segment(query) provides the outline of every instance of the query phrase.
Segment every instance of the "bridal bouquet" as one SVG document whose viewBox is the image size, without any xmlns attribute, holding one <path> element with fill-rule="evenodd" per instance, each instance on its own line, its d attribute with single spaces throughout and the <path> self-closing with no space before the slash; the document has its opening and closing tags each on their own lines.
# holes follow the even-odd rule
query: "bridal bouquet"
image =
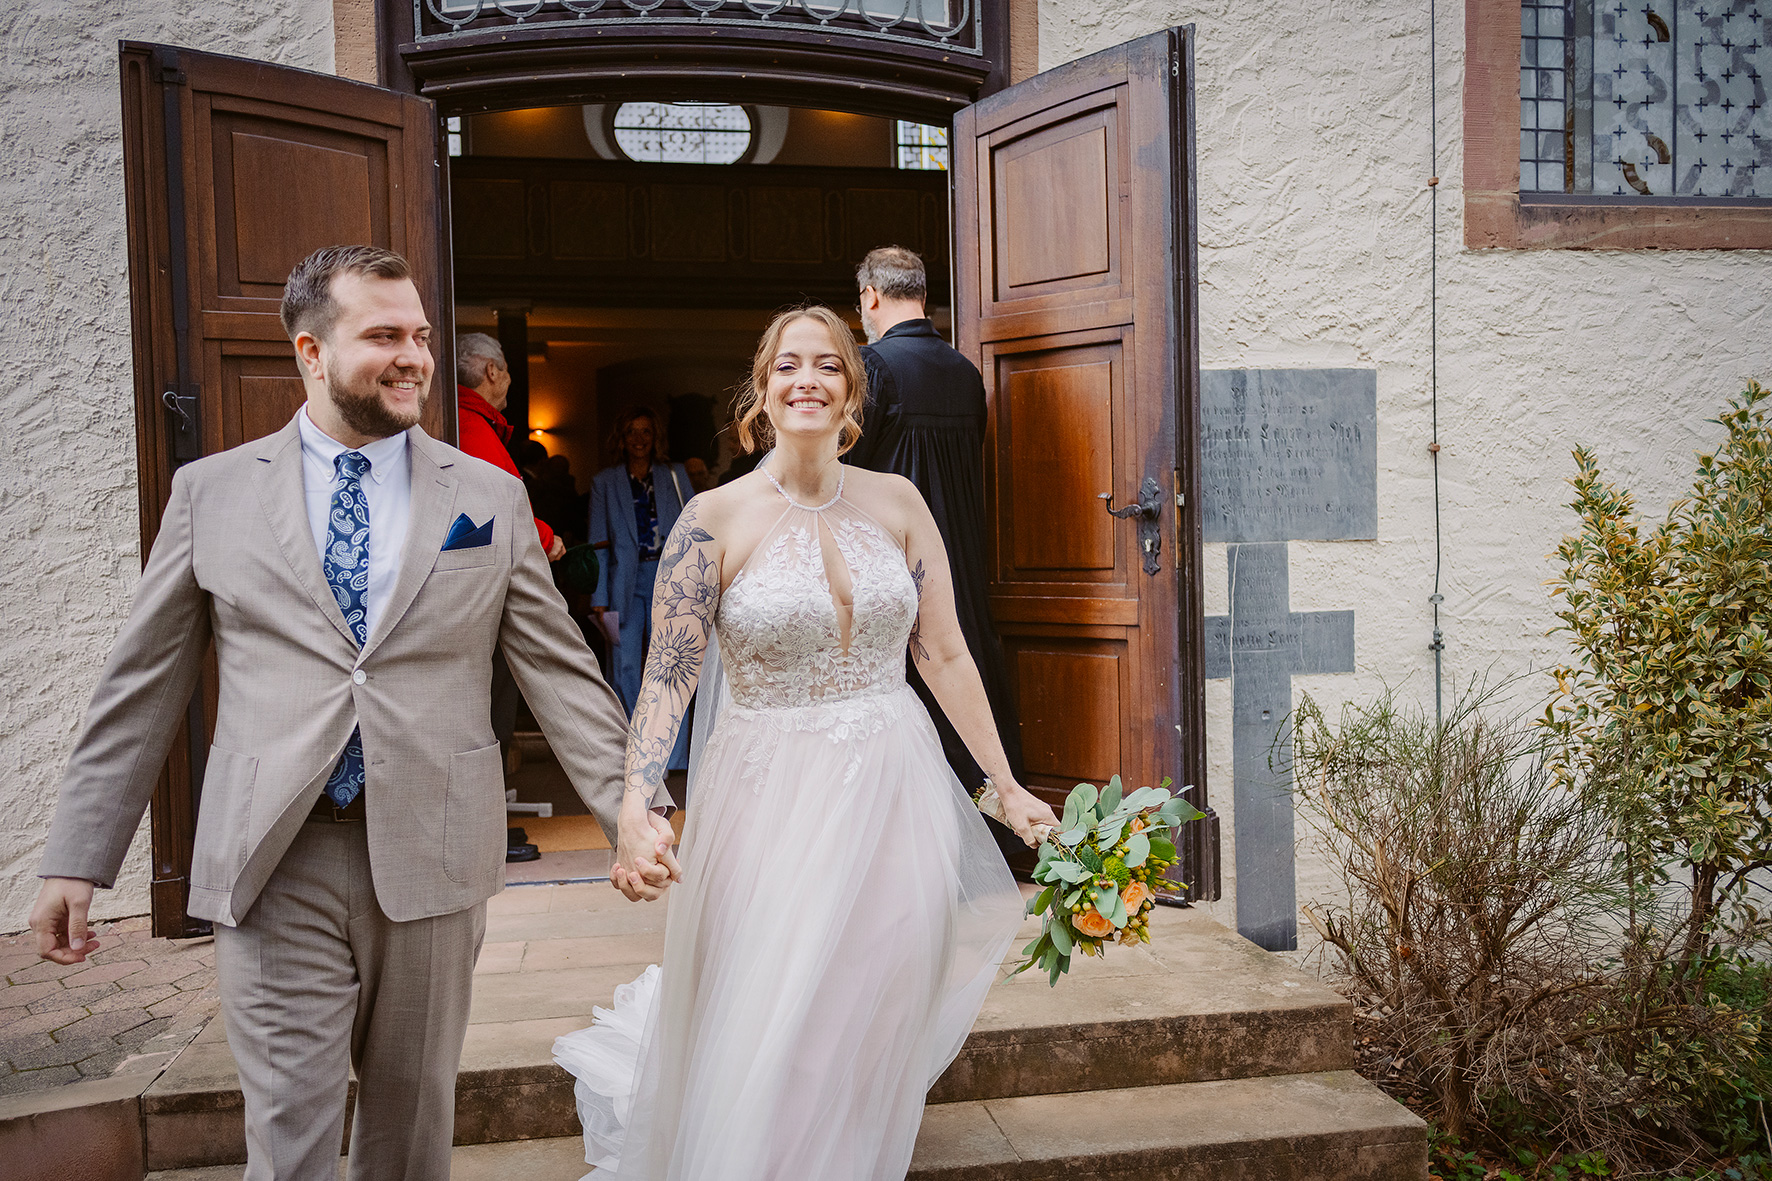
<svg viewBox="0 0 1772 1181">
<path fill-rule="evenodd" d="M 1168 790 L 1170 780 L 1126 793 L 1117 775 L 1102 790 L 1089 783 L 1077 784 L 1066 801 L 1060 828 L 1041 843 L 1033 880 L 1045 888 L 1028 903 L 1027 914 L 1045 914 L 1041 935 L 1021 951 L 1027 958 L 1014 970 L 1018 973 L 1037 966 L 1048 973 L 1051 986 L 1068 970 L 1073 951 L 1101 957 L 1109 940 L 1124 943 L 1149 942 L 1148 913 L 1156 900 L 1152 883 L 1178 858 L 1175 841 L 1181 825 L 1203 815 L 1189 803 Z M 987 783 L 977 802 L 988 815 L 996 804 L 994 788 Z"/>
</svg>

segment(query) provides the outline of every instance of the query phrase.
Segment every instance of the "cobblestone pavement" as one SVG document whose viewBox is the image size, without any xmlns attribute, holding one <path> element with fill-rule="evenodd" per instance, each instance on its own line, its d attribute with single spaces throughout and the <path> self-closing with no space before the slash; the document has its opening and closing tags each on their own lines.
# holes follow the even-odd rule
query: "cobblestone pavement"
<svg viewBox="0 0 1772 1181">
<path fill-rule="evenodd" d="M 147 917 L 95 924 L 92 930 L 101 946 L 84 964 L 61 966 L 39 959 L 31 932 L 0 938 L 0 1095 L 43 1090 L 73 1082 L 124 1073 L 159 1071 L 218 1011 L 212 939 L 172 941 L 151 936 Z"/>
</svg>

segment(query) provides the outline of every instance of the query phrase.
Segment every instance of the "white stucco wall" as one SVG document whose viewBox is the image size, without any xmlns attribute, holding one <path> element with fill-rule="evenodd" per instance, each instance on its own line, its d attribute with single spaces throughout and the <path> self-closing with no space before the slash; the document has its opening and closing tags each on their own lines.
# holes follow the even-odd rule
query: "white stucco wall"
<svg viewBox="0 0 1772 1181">
<path fill-rule="evenodd" d="M 1041 69 L 1174 25 L 1195 24 L 1202 367 L 1371 367 L 1378 373 L 1378 541 L 1291 543 L 1292 610 L 1355 610 L 1357 673 L 1294 678 L 1294 695 L 1307 690 L 1327 705 L 1374 696 L 1387 683 L 1432 710 L 1431 604 L 1434 534 L 1429 405 L 1430 175 L 1442 176 L 1439 217 L 1439 384 L 1446 692 L 1488 671 L 1504 676 L 1547 666 L 1563 651 L 1543 583 L 1555 570 L 1547 556 L 1570 527 L 1570 449 L 1579 442 L 1595 447 L 1609 476 L 1635 491 L 1643 508 L 1657 515 L 1690 484 L 1694 451 L 1721 434 L 1705 422 L 1747 378 L 1772 379 L 1772 259 L 1764 252 L 1467 251 L 1462 244 L 1463 5 L 1444 0 L 1438 6 L 1438 160 L 1430 164 L 1429 8 L 1425 0 L 1209 0 L 1040 0 Z M 1225 899 L 1210 909 L 1234 924 L 1235 875 L 1229 680 L 1213 680 L 1208 687 L 1210 791 L 1226 822 Z M 1224 545 L 1206 552 L 1207 613 L 1228 610 Z M 1305 849 L 1299 860 L 1299 898 L 1322 897 L 1333 885 L 1324 863 Z"/>
<path fill-rule="evenodd" d="M 37 886 L 35 870 L 53 810 L 55 788 L 103 661 L 123 620 L 140 568 L 117 42 L 157 41 L 332 71 L 332 0 L 213 0 L 199 5 L 162 0 L 27 0 L 0 11 L 0 339 L 8 374 L 0 401 L 0 540 L 0 608 L 6 619 L 0 630 L 0 932 L 23 929 Z M 147 912 L 147 829 L 144 822 L 115 891 L 100 891 L 94 912 L 104 917 Z"/>
</svg>

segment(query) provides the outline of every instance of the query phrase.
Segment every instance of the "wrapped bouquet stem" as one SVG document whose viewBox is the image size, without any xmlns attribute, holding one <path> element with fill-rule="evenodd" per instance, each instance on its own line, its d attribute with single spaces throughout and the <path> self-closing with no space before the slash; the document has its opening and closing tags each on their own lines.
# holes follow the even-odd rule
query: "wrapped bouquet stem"
<svg viewBox="0 0 1772 1181">
<path fill-rule="evenodd" d="M 1153 883 L 1177 858 L 1176 840 L 1181 826 L 1203 814 L 1168 788 L 1171 781 L 1126 793 L 1117 775 L 1104 788 L 1079 783 L 1068 796 L 1058 830 L 1044 826 L 1033 880 L 1043 888 L 1028 904 L 1027 913 L 1044 915 L 1041 935 L 1021 950 L 1024 958 L 1016 973 L 1038 966 L 1048 974 L 1051 986 L 1069 969 L 1072 952 L 1101 957 L 1108 942 L 1149 942 L 1148 914 L 1156 899 Z M 975 800 L 982 813 L 1003 822 L 1003 808 L 994 785 L 988 779 Z"/>
</svg>

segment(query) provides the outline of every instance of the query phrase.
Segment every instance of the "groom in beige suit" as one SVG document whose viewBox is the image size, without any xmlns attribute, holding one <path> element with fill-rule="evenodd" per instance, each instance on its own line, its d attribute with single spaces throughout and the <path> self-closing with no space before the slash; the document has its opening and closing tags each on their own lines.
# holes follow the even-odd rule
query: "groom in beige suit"
<svg viewBox="0 0 1772 1181">
<path fill-rule="evenodd" d="M 626 718 L 553 586 L 521 482 L 428 436 L 417 425 L 433 373 L 428 321 L 404 258 L 381 249 L 350 245 L 315 252 L 290 274 L 281 315 L 297 351 L 308 401 L 279 433 L 180 468 L 129 618 L 105 669 L 61 789 L 32 923 L 45 959 L 74 964 L 97 948 L 86 928 L 92 889 L 114 881 L 213 640 L 220 673 L 219 705 L 194 842 L 188 912 L 214 923 L 223 1011 L 245 1098 L 250 1181 L 333 1181 L 341 1141 L 349 1066 L 360 1078 L 349 1173 L 362 1181 L 443 1181 L 449 1174 L 455 1085 L 488 896 L 502 889 L 505 837 L 502 758 L 489 721 L 494 650 L 500 650 L 572 781 L 606 832 L 617 834 Z M 657 897 L 673 874 L 668 823 L 653 816 L 657 847 L 634 861 L 644 877 L 618 882 L 631 897 Z"/>
</svg>

